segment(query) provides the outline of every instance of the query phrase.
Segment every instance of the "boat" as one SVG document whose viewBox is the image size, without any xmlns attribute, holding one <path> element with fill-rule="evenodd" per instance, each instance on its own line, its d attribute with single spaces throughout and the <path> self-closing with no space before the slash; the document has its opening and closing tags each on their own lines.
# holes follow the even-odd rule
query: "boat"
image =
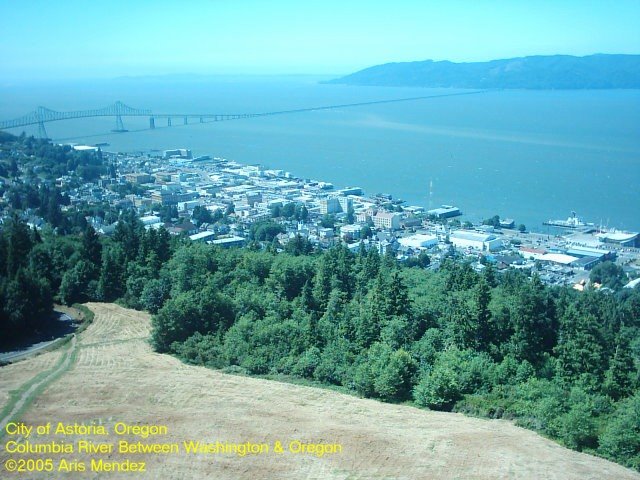
<svg viewBox="0 0 640 480">
<path fill-rule="evenodd" d="M 564 220 L 550 220 L 543 222 L 543 226 L 544 225 L 554 226 L 564 228 L 573 228 L 571 229 L 586 227 L 591 227 L 595 225 L 592 223 L 586 223 L 577 216 L 575 211 L 571 211 L 571 216 Z"/>
</svg>

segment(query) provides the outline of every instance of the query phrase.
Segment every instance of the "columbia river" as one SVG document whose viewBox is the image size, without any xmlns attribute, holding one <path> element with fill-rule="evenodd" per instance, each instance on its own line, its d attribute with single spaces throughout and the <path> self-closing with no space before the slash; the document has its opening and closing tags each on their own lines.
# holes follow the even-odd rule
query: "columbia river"
<svg viewBox="0 0 640 480">
<path fill-rule="evenodd" d="M 471 221 L 495 215 L 509 217 L 535 231 L 545 231 L 542 221 L 565 218 L 574 210 L 587 221 L 621 229 L 640 230 L 640 90 L 564 91 L 536 91 L 510 90 L 336 109 L 186 126 L 177 118 L 170 129 L 157 118 L 155 130 L 148 130 L 148 118 L 123 118 L 130 133 L 110 133 L 116 122 L 111 117 L 46 123 L 47 130 L 53 141 L 87 143 L 109 142 L 108 151 L 147 151 L 181 147 L 192 149 L 195 155 L 210 154 L 249 164 L 258 163 L 292 172 L 296 176 L 330 181 L 338 187 L 358 185 L 368 193 L 386 192 L 416 205 L 436 207 L 442 204 L 457 205 Z M 17 118 L 41 105 L 60 111 L 98 108 L 120 100 L 129 105 L 158 112 L 235 114 L 250 113 L 453 93 L 457 90 L 326 85 L 318 82 L 324 78 L 303 76 L 279 77 L 211 78 L 186 76 L 182 78 L 152 78 L 101 80 L 93 82 L 0 85 L 0 119 Z M 38 133 L 27 126 L 27 133 Z"/>
</svg>

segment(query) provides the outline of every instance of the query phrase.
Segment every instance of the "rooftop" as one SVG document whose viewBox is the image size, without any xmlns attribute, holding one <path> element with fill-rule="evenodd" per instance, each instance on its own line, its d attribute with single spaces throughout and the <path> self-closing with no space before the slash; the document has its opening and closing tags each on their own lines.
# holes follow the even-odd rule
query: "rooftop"
<svg viewBox="0 0 640 480">
<path fill-rule="evenodd" d="M 451 233 L 451 237 L 454 238 L 472 241 L 485 242 L 496 239 L 496 235 L 468 231 L 458 230 Z"/>
</svg>

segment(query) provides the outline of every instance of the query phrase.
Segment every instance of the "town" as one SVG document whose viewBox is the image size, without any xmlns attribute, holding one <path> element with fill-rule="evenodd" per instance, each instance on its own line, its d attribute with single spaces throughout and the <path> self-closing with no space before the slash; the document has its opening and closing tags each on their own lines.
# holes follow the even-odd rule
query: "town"
<svg viewBox="0 0 640 480">
<path fill-rule="evenodd" d="M 476 225 L 459 219 L 463 212 L 455 206 L 447 205 L 433 209 L 409 205 L 389 194 L 366 195 L 361 187 L 336 188 L 325 181 L 298 178 L 291 173 L 258 165 L 245 165 L 226 159 L 208 156 L 194 157 L 190 150 L 182 148 L 147 154 L 101 153 L 112 166 L 109 174 L 76 188 L 65 189 L 72 177 L 61 176 L 56 185 L 69 193 L 71 210 L 77 204 L 100 204 L 107 202 L 118 209 L 135 208 L 146 229 L 165 227 L 171 234 L 187 236 L 191 241 L 226 247 L 247 245 L 252 225 L 264 223 L 274 226 L 272 234 L 259 239 L 272 241 L 276 249 L 284 248 L 292 239 L 303 238 L 317 249 L 326 249 L 341 241 L 352 250 L 376 248 L 381 254 L 394 255 L 398 260 L 436 269 L 445 257 L 467 257 L 478 272 L 491 263 L 498 271 L 513 268 L 537 274 L 544 283 L 551 285 L 568 285 L 580 290 L 589 285 L 589 273 L 599 262 L 614 261 L 624 270 L 626 287 L 632 288 L 640 282 L 640 238 L 638 233 L 609 231 L 592 227 L 570 228 L 552 228 L 553 232 L 546 234 L 527 232 L 525 226 L 497 216 Z M 96 216 L 88 219 L 99 233 L 109 235 L 115 230 L 116 222 Z M 98 150 L 96 146 L 73 145 L 74 150 Z M 42 219 L 30 218 L 31 226 L 37 226 Z M 601 288 L 594 281 L 592 288 Z"/>
</svg>

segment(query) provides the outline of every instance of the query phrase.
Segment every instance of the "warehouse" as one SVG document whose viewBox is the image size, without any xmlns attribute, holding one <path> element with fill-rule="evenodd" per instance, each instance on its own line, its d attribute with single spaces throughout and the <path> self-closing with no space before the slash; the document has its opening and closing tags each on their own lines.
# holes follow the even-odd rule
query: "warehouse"
<svg viewBox="0 0 640 480">
<path fill-rule="evenodd" d="M 458 230 L 451 233 L 450 237 L 450 241 L 455 247 L 463 249 L 470 249 L 482 251 L 493 251 L 500 250 L 503 246 L 501 240 L 494 235 L 467 231 Z"/>
<path fill-rule="evenodd" d="M 398 239 L 400 244 L 405 247 L 417 249 L 422 248 L 430 248 L 438 244 L 438 240 L 436 236 L 432 235 L 424 234 L 417 234 L 406 237 Z"/>
<path fill-rule="evenodd" d="M 567 266 L 578 260 L 578 257 L 573 256 L 560 253 L 548 253 L 541 256 L 537 259 L 543 262 L 547 262 Z"/>
<path fill-rule="evenodd" d="M 640 247 L 640 234 L 632 232 L 602 232 L 604 233 L 597 234 L 597 236 L 601 242 L 606 243 L 618 244 L 625 247 Z"/>
<path fill-rule="evenodd" d="M 462 212 L 456 207 L 449 205 L 442 205 L 442 207 L 434 209 L 428 211 L 427 214 L 434 216 L 440 219 L 450 218 L 462 215 Z"/>
</svg>

